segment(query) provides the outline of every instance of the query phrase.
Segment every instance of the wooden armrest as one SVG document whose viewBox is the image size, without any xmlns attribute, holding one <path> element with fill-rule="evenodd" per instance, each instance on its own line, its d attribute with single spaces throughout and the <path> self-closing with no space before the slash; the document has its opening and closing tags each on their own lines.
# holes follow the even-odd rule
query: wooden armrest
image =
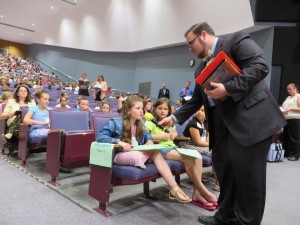
<svg viewBox="0 0 300 225">
<path fill-rule="evenodd" d="M 177 137 L 173 140 L 177 142 L 180 141 L 188 141 L 192 138 L 188 137 L 182 136 L 181 137 Z"/>
<path fill-rule="evenodd" d="M 58 133 L 56 132 L 60 133 L 63 133 L 64 131 L 64 129 L 58 129 L 56 130 L 49 130 L 48 133 Z"/>
</svg>

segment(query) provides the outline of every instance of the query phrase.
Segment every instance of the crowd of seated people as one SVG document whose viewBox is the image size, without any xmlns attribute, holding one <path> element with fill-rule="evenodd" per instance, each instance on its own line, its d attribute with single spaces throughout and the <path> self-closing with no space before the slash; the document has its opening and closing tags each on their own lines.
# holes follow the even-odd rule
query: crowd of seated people
<svg viewBox="0 0 300 225">
<path fill-rule="evenodd" d="M 30 138 L 38 136 L 46 142 L 49 128 L 49 102 L 55 102 L 56 104 L 51 105 L 53 110 L 59 110 L 63 108 L 75 111 L 85 111 L 89 113 L 89 122 L 91 112 L 99 112 L 103 113 L 118 112 L 123 116 L 124 104 L 129 97 L 133 95 L 129 91 L 124 97 L 122 92 L 116 93 L 113 91 L 107 92 L 108 88 L 103 76 L 100 74 L 97 80 L 90 86 L 83 88 L 76 82 L 72 83 L 60 81 L 54 74 L 50 74 L 45 71 L 39 66 L 28 60 L 24 60 L 10 55 L 0 57 L 0 90 L 2 94 L 2 102 L 7 105 L 0 111 L 0 118 L 7 120 L 7 129 L 1 136 L 11 156 L 18 144 L 19 127 L 22 119 L 20 112 L 26 105 L 29 109 L 23 120 L 24 123 L 31 126 L 29 133 Z M 205 187 L 201 181 L 201 170 L 202 164 L 201 160 L 190 160 L 175 153 L 169 153 L 177 151 L 170 150 L 169 152 L 161 154 L 167 159 L 169 158 L 181 161 L 184 163 L 186 171 L 194 183 L 194 191 L 192 197 L 194 204 L 210 210 L 216 209 L 216 198 Z M 158 101 L 153 107 L 152 99 L 145 95 L 133 94 L 139 96 L 141 100 L 137 100 L 141 105 L 143 113 L 148 112 L 153 113 L 158 120 L 176 110 L 181 104 L 177 103 L 172 112 L 169 100 L 165 102 Z M 158 139 L 162 142 L 168 142 L 172 143 L 170 149 L 175 147 L 173 140 L 176 136 L 176 132 L 168 134 L 157 134 L 146 122 L 146 126 L 152 135 L 154 139 Z M 169 184 L 171 189 L 170 196 L 175 198 L 180 201 L 190 201 L 190 199 L 183 193 L 167 178 Z M 197 139 L 192 136 L 197 132 L 190 130 L 189 134 L 193 141 L 187 144 L 199 146 Z M 162 104 L 166 109 L 163 115 L 159 115 L 159 108 Z M 208 146 L 200 146 L 201 147 L 207 147 L 207 154 L 201 151 L 201 153 L 210 157 Z M 83 72 L 82 80 L 87 82 L 87 75 Z M 94 89 L 93 95 L 89 95 L 89 89 Z M 204 131 L 200 129 L 198 135 L 200 137 Z M 200 121 L 203 128 L 205 128 L 204 122 Z M 90 107 L 91 102 L 97 107 Z M 190 126 L 186 129 L 194 128 Z M 151 158 L 155 156 L 146 156 Z M 204 142 L 209 143 L 206 139 Z"/>
</svg>

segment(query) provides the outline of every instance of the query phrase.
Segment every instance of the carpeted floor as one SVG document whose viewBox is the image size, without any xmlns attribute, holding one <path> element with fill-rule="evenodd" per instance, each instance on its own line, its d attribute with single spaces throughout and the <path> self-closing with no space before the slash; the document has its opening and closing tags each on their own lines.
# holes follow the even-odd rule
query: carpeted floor
<svg viewBox="0 0 300 225">
<path fill-rule="evenodd" d="M 10 164 L 5 157 L 1 157 L 0 162 L 0 225 L 14 225 L 35 224 L 44 225 L 62 224 L 66 225 L 71 224 L 87 224 L 91 225 L 95 224 L 124 224 L 135 225 L 173 224 L 177 225 L 186 224 L 199 224 L 196 220 L 198 215 L 202 214 L 209 215 L 213 215 L 213 213 L 190 204 L 182 204 L 168 199 L 167 196 L 168 191 L 164 183 L 151 185 L 152 194 L 158 199 L 154 201 L 147 200 L 140 194 L 142 189 L 135 187 L 139 185 L 130 186 L 130 188 L 123 187 L 116 189 L 111 198 L 111 210 L 114 210 L 114 215 L 108 218 L 103 217 L 92 210 L 98 203 L 87 195 L 86 189 L 88 185 L 88 175 L 81 175 L 78 181 L 76 177 L 66 179 L 62 179 L 61 191 L 47 185 L 41 171 L 36 176 L 28 170 L 20 170 L 16 160 L 12 160 Z M 300 185 L 300 179 L 299 175 L 300 167 L 300 161 L 296 162 L 290 162 L 285 159 L 282 163 L 268 163 L 267 196 L 266 209 L 262 225 L 298 225 L 300 218 L 298 210 L 300 208 L 298 188 Z M 188 180 L 184 179 L 183 182 L 186 192 L 191 195 L 191 189 Z M 209 178 L 207 185 L 210 188 L 213 184 Z M 34 166 L 31 166 L 31 170 L 34 171 Z M 79 202 L 85 202 L 85 205 Z"/>
</svg>

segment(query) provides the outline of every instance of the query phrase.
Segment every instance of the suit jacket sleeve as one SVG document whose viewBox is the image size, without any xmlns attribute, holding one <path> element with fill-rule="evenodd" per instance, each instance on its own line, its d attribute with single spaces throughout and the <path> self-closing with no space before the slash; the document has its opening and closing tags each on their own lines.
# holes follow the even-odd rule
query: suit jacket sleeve
<svg viewBox="0 0 300 225">
<path fill-rule="evenodd" d="M 203 89 L 199 86 L 201 85 L 196 84 L 195 87 L 195 89 L 193 93 L 192 98 L 188 101 L 177 111 L 173 114 L 176 118 L 178 123 L 181 125 L 188 119 L 197 111 L 199 110 L 199 109 L 203 104 Z"/>
</svg>

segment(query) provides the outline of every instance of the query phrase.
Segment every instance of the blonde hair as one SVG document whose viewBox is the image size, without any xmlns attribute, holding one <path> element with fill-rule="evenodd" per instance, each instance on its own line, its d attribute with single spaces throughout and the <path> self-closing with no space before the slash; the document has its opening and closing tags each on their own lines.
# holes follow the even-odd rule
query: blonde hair
<svg viewBox="0 0 300 225">
<path fill-rule="evenodd" d="M 143 101 L 140 97 L 134 96 L 129 96 L 124 103 L 123 106 L 122 111 L 123 109 L 123 130 L 121 136 L 121 140 L 127 143 L 131 143 L 132 135 L 131 131 L 130 118 L 130 109 L 134 107 L 137 102 L 139 102 L 143 103 Z M 136 128 L 136 139 L 138 140 L 144 137 L 144 129 L 143 124 L 141 120 L 136 120 L 136 124 L 135 122 Z"/>
<path fill-rule="evenodd" d="M 5 101 L 9 99 L 13 96 L 13 93 L 10 91 L 4 91 L 1 96 L 2 101 Z"/>
</svg>

